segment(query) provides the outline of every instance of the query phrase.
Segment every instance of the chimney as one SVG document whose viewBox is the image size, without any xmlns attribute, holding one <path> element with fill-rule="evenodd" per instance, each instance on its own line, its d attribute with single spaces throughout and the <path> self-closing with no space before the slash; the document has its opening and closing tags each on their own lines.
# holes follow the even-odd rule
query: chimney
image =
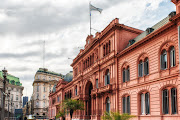
<svg viewBox="0 0 180 120">
<path fill-rule="evenodd" d="M 171 0 L 171 2 L 173 2 L 176 6 L 176 12 L 177 14 L 180 13 L 180 0 Z"/>
</svg>

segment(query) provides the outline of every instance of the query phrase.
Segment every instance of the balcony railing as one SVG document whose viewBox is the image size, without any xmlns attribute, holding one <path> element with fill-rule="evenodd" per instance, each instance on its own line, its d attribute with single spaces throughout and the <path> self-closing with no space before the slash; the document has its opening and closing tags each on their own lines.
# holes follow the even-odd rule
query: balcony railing
<svg viewBox="0 0 180 120">
<path fill-rule="evenodd" d="M 109 85 L 104 86 L 100 88 L 99 87 L 98 93 L 100 93 L 111 92 L 112 90 L 112 85 L 111 84 L 107 84 Z"/>
</svg>

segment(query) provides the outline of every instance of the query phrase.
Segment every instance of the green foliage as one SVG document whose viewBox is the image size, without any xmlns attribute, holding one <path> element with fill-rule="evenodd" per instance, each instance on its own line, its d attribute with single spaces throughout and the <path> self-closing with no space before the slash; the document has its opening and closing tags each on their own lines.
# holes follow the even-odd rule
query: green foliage
<svg viewBox="0 0 180 120">
<path fill-rule="evenodd" d="M 76 111 L 77 110 L 84 110 L 84 105 L 82 101 L 78 100 L 71 99 L 67 99 L 63 101 L 62 106 L 64 109 Z"/>
<path fill-rule="evenodd" d="M 127 114 L 128 113 L 124 114 L 120 114 L 119 112 L 109 112 L 111 113 L 105 112 L 103 116 L 102 115 L 102 120 L 129 120 L 131 118 L 135 117 L 135 116 Z"/>
<path fill-rule="evenodd" d="M 56 118 L 62 117 L 63 119 L 65 116 L 65 111 L 64 110 L 60 110 L 56 116 Z"/>
<path fill-rule="evenodd" d="M 68 99 L 64 100 L 60 106 L 61 110 L 59 112 L 56 117 L 58 118 L 61 117 L 65 118 L 65 115 L 70 112 L 71 117 L 72 119 L 73 112 L 77 110 L 84 110 L 84 103 L 82 101 L 78 100 L 71 99 Z"/>
</svg>

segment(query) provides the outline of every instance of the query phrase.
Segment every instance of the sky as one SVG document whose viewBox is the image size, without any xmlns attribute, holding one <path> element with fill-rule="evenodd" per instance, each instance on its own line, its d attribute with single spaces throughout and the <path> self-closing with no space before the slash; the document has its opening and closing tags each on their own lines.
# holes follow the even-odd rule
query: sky
<svg viewBox="0 0 180 120">
<path fill-rule="evenodd" d="M 89 34 L 89 0 L 0 0 L 0 47 L 0 69 L 6 68 L 10 74 L 14 75 L 20 78 L 20 80 L 24 87 L 23 95 L 31 97 L 32 93 L 32 85 L 36 71 L 43 66 L 43 41 L 46 40 L 45 49 L 45 55 L 44 66 L 50 70 L 59 73 L 65 74 L 72 70 L 71 64 L 73 59 L 79 52 L 79 50 L 84 48 L 86 38 Z M 168 0 L 91 0 L 91 4 L 98 8 L 102 8 L 103 10 L 101 14 L 95 11 L 92 11 L 92 29 L 93 27 L 92 33 L 94 36 L 97 31 L 102 31 L 114 18 L 119 18 L 119 23 L 122 24 L 143 30 L 147 28 L 152 26 L 167 16 L 170 12 L 175 11 L 175 5 Z"/>
</svg>

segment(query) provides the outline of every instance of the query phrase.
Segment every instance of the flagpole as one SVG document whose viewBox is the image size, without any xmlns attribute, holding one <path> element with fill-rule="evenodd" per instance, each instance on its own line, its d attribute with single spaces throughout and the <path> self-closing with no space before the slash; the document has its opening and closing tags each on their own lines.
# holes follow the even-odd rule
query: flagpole
<svg viewBox="0 0 180 120">
<path fill-rule="evenodd" d="M 90 18 L 90 36 L 91 34 L 91 10 L 90 6 L 91 2 L 89 2 L 89 6 Z"/>
</svg>

